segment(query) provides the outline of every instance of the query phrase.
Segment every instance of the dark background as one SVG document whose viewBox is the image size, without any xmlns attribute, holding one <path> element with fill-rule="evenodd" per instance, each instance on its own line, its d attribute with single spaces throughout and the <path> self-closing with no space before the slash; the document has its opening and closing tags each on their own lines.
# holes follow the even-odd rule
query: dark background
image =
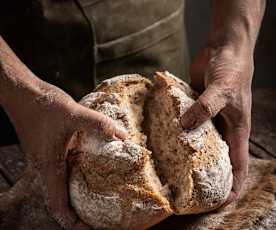
<svg viewBox="0 0 276 230">
<path fill-rule="evenodd" d="M 256 46 L 255 53 L 255 70 L 253 84 L 253 88 L 276 88 L 276 20 L 276 2 L 271 0 L 267 2 L 267 6 L 261 29 Z M 185 19 L 187 31 L 188 43 L 190 51 L 190 58 L 194 57 L 198 49 L 203 46 L 206 41 L 206 36 L 207 36 L 210 18 L 210 1 L 194 0 L 186 0 L 186 19 Z"/>
</svg>

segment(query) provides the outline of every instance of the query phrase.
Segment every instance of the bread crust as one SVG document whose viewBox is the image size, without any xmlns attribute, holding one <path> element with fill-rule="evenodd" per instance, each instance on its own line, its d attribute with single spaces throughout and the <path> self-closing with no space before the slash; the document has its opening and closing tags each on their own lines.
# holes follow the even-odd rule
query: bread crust
<svg viewBox="0 0 276 230">
<path fill-rule="evenodd" d="M 211 121 L 206 122 L 203 126 L 196 130 L 189 132 L 183 131 L 180 124 L 180 117 L 193 102 L 197 95 L 186 83 L 166 72 L 156 74 L 154 83 L 139 75 L 124 75 L 105 80 L 97 87 L 96 91 L 84 97 L 79 103 L 89 108 L 98 111 L 110 117 L 120 126 L 126 129 L 129 134 L 129 139 L 125 141 L 107 141 L 103 135 L 94 131 L 79 134 L 77 147 L 70 152 L 79 156 L 72 169 L 70 177 L 70 191 L 71 203 L 82 220 L 96 229 L 145 229 L 159 222 L 172 214 L 187 214 L 204 212 L 214 209 L 222 204 L 230 191 L 232 183 L 231 165 L 228 155 L 228 147 L 222 140 Z M 175 154 L 171 151 L 176 145 L 178 149 Z M 171 140 L 172 145 L 165 145 Z M 160 117 L 164 118 L 162 123 Z"/>
<path fill-rule="evenodd" d="M 227 144 L 223 141 L 210 119 L 195 130 L 183 130 L 181 126 L 180 118 L 194 102 L 198 95 L 184 82 L 167 72 L 164 73 L 157 73 L 155 76 L 155 86 L 153 90 L 147 106 L 149 110 L 147 114 L 149 131 L 148 135 L 148 145 L 153 152 L 153 156 L 158 163 L 156 163 L 159 169 L 160 175 L 168 185 L 173 195 L 171 201 L 174 207 L 175 214 L 193 214 L 205 212 L 215 209 L 222 205 L 226 200 L 232 188 L 232 169 L 229 157 L 229 150 Z M 163 144 L 158 145 L 159 141 Z"/>
<path fill-rule="evenodd" d="M 120 126 L 124 127 L 129 133 L 130 138 L 125 141 L 108 141 L 99 133 L 82 134 L 79 140 L 79 147 L 73 151 L 78 152 L 79 158 L 72 169 L 70 181 L 70 190 L 71 202 L 77 213 L 81 217 L 83 221 L 97 229 L 145 229 L 159 222 L 172 214 L 172 211 L 169 203 L 163 192 L 162 186 L 155 172 L 154 164 L 151 158 L 151 152 L 145 148 L 146 142 L 146 137 L 141 131 L 141 125 L 143 118 L 142 114 L 144 99 L 151 84 L 147 79 L 137 75 L 131 76 L 125 75 L 105 81 L 97 87 L 97 91 L 83 98 L 80 103 L 85 106 L 103 113 L 109 116 Z"/>
</svg>

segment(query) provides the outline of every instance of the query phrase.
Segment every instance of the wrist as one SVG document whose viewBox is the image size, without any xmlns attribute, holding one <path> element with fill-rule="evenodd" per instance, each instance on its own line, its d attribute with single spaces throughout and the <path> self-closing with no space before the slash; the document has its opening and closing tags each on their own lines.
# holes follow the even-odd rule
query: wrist
<svg viewBox="0 0 276 230">
<path fill-rule="evenodd" d="M 13 106 L 13 104 L 22 104 L 29 95 L 34 95 L 38 94 L 39 90 L 39 85 L 41 80 L 34 75 L 16 56 L 0 36 L 0 104 L 5 110 Z"/>
<path fill-rule="evenodd" d="M 228 56 L 236 57 L 240 59 L 243 57 L 243 60 L 247 60 L 247 59 L 252 57 L 253 59 L 254 51 L 254 46 L 250 44 L 250 42 L 246 39 L 241 39 L 238 41 L 233 40 L 221 41 L 223 40 L 209 42 L 208 45 L 211 51 L 212 50 L 216 52 L 221 52 L 229 54 Z"/>
<path fill-rule="evenodd" d="M 1 94 L 0 92 L 0 103 L 3 108 L 11 117 L 20 110 L 21 112 L 25 108 L 27 103 L 34 98 L 36 98 L 39 94 L 40 96 L 39 87 L 39 79 L 34 78 L 30 76 L 26 77 L 20 76 L 21 77 L 16 76 L 12 77 L 8 76 L 3 77 L 3 74 L 0 78 L 1 78 L 0 83 L 2 83 L 2 80 L 6 82 L 0 87 Z M 29 78 L 26 81 L 25 78 Z"/>
<path fill-rule="evenodd" d="M 257 36 L 250 35 L 250 33 L 242 24 L 242 23 L 238 25 L 238 23 L 235 25 L 231 25 L 235 27 L 235 29 L 231 28 L 213 28 L 210 32 L 209 38 L 207 42 L 209 46 L 213 48 L 224 47 L 228 47 L 233 49 L 237 51 L 244 49 L 248 49 L 247 50 L 252 52 L 253 53 L 255 46 L 255 37 Z"/>
<path fill-rule="evenodd" d="M 257 37 L 263 16 L 265 8 L 265 0 L 257 0 L 253 2 L 249 0 L 235 0 L 231 1 L 225 0 L 212 0 L 212 12 L 211 27 L 208 39 L 209 44 L 213 47 L 230 46 L 238 50 L 245 47 L 253 52 L 255 45 Z"/>
</svg>

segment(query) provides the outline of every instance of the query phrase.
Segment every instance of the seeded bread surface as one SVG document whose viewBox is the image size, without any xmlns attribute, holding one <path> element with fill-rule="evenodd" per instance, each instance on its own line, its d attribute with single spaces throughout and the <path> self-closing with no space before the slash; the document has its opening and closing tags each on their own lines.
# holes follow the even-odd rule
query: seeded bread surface
<svg viewBox="0 0 276 230">
<path fill-rule="evenodd" d="M 128 139 L 124 141 L 114 141 L 108 140 L 100 133 L 93 131 L 79 134 L 78 145 L 72 152 L 79 156 L 72 169 L 69 186 L 72 205 L 82 220 L 96 229 L 145 229 L 159 222 L 172 214 L 190 214 L 206 212 L 219 207 L 226 199 L 231 189 L 232 183 L 232 177 L 231 166 L 226 143 L 222 140 L 211 121 L 206 122 L 198 128 L 192 131 L 183 131 L 180 124 L 180 117 L 193 103 L 197 95 L 187 84 L 169 73 L 157 73 L 153 82 L 137 74 L 119 76 L 104 81 L 97 87 L 96 91 L 84 97 L 79 103 L 89 108 L 98 111 L 110 117 L 120 126 L 126 129 L 129 135 Z"/>
</svg>

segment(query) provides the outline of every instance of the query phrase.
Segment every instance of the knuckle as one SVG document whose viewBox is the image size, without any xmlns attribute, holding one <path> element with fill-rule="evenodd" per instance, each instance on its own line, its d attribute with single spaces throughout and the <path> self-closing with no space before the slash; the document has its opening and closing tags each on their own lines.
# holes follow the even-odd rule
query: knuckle
<svg viewBox="0 0 276 230">
<path fill-rule="evenodd" d="M 214 116 L 214 111 L 212 106 L 211 103 L 207 102 L 210 101 L 204 98 L 200 98 L 197 102 L 200 108 L 201 112 L 203 112 L 203 115 L 210 117 Z"/>
<path fill-rule="evenodd" d="M 106 116 L 102 116 L 99 120 L 98 123 L 98 127 L 100 130 L 101 131 L 106 135 L 113 135 L 115 131 L 115 128 L 113 122 L 110 118 Z"/>
<path fill-rule="evenodd" d="M 223 109 L 227 104 L 229 100 L 227 96 L 224 95 L 224 89 L 216 83 L 209 86 L 204 94 L 199 98 L 199 102 L 202 110 L 207 115 L 213 117 Z"/>
<path fill-rule="evenodd" d="M 101 117 L 97 120 L 96 125 L 99 130 L 105 130 L 107 126 L 106 123 L 107 123 L 107 119 L 105 117 Z"/>
<path fill-rule="evenodd" d="M 224 97 L 227 103 L 228 104 L 234 101 L 235 95 L 235 89 L 232 87 L 224 87 L 221 91 L 221 96 Z"/>
</svg>

